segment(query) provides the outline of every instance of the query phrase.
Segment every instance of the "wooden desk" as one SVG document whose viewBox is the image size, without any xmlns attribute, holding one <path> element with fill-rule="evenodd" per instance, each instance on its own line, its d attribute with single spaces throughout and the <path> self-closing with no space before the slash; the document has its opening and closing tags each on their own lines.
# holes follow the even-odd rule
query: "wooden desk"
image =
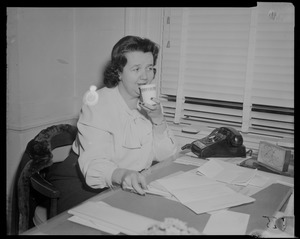
<svg viewBox="0 0 300 239">
<path fill-rule="evenodd" d="M 151 195 L 142 196 L 119 189 L 115 189 L 104 192 L 87 200 L 94 201 L 102 200 L 113 206 L 143 215 L 161 221 L 166 217 L 174 217 L 179 219 L 188 223 L 189 226 L 194 227 L 202 232 L 206 224 L 209 219 L 210 215 L 206 214 L 197 215 L 189 209 L 180 203 L 172 200 L 169 200 L 159 196 Z M 106 235 L 107 233 L 91 228 L 69 221 L 68 219 L 71 215 L 66 212 L 64 212 L 54 217 L 38 227 L 33 228 L 23 233 L 22 235 Z M 178 171 L 189 171 L 197 166 L 178 164 L 172 161 L 176 158 L 174 157 L 155 165 L 143 172 L 148 183 L 152 181 Z M 272 180 L 276 181 L 278 180 L 289 184 L 293 184 L 293 178 L 263 172 L 259 172 L 261 174 L 266 175 Z M 156 210 L 158 204 L 160 212 L 158 214 Z M 204 163 L 207 161 L 199 159 L 200 162 Z"/>
</svg>

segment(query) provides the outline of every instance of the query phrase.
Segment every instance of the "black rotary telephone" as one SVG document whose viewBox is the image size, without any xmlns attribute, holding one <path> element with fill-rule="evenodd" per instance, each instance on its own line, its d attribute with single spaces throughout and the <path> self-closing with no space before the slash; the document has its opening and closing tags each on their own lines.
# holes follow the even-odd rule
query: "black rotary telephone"
<svg viewBox="0 0 300 239">
<path fill-rule="evenodd" d="M 243 139 L 241 134 L 235 129 L 231 127 L 221 127 L 214 130 L 207 136 L 201 139 L 193 141 L 192 143 L 184 145 L 181 150 L 189 149 L 200 158 L 215 157 L 246 157 L 246 149 L 243 143 Z"/>
</svg>

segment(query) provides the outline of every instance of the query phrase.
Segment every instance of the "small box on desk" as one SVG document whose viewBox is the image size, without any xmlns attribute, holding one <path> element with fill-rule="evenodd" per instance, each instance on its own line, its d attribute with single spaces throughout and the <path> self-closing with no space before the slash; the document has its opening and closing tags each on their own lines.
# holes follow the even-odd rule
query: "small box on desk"
<svg viewBox="0 0 300 239">
<path fill-rule="evenodd" d="M 259 149 L 257 161 L 261 164 L 276 170 L 283 172 L 287 172 L 291 157 L 291 151 L 285 149 L 281 147 L 267 142 L 261 141 L 259 145 Z"/>
<path fill-rule="evenodd" d="M 290 161 L 292 156 L 291 151 L 279 146 L 263 141 L 261 141 L 259 145 L 259 149 L 257 159 L 253 158 L 248 159 L 240 163 L 240 167 L 241 166 L 252 168 L 256 168 L 263 171 L 279 174 L 287 176 L 293 176 L 288 172 Z"/>
</svg>

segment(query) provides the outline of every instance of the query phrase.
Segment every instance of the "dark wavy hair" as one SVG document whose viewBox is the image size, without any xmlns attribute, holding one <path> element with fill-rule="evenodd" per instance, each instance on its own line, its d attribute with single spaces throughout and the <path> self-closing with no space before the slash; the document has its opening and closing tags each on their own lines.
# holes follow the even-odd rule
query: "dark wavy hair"
<svg viewBox="0 0 300 239">
<path fill-rule="evenodd" d="M 111 56 L 111 60 L 107 66 L 104 72 L 104 85 L 109 88 L 112 88 L 118 85 L 119 81 L 119 73 L 123 72 L 123 69 L 127 62 L 127 57 L 126 59 L 125 53 L 130 52 L 140 51 L 145 53 L 147 52 L 151 52 L 154 60 L 153 65 L 155 66 L 157 59 L 159 51 L 159 46 L 155 43 L 148 39 L 135 36 L 125 36 L 117 42 L 114 46 L 112 50 Z M 156 72 L 156 69 L 154 69 L 154 77 Z"/>
</svg>

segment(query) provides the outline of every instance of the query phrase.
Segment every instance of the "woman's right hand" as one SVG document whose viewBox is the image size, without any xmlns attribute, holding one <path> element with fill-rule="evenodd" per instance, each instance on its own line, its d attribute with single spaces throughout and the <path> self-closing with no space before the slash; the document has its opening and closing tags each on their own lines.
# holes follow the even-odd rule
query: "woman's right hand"
<svg viewBox="0 0 300 239">
<path fill-rule="evenodd" d="M 147 184 L 144 176 L 138 172 L 136 171 L 122 168 L 118 168 L 116 169 L 115 169 L 112 175 L 112 182 L 119 185 L 124 189 L 130 189 L 134 191 L 136 193 L 141 195 L 145 195 L 145 193 L 143 189 L 147 189 Z"/>
<path fill-rule="evenodd" d="M 164 117 L 161 104 L 159 99 L 155 98 L 150 99 L 156 103 L 153 105 L 151 105 L 147 103 L 143 103 L 141 102 L 140 106 L 148 115 L 151 119 L 152 123 L 157 124 L 163 123 Z"/>
</svg>

